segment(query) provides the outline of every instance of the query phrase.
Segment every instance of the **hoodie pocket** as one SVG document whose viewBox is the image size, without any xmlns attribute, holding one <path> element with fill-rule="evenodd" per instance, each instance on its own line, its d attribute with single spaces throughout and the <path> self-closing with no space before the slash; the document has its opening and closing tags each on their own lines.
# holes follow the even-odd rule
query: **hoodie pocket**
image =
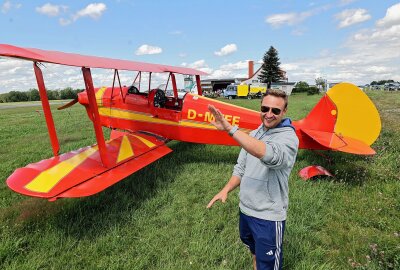
<svg viewBox="0 0 400 270">
<path fill-rule="evenodd" d="M 239 195 L 241 203 L 246 207 L 257 211 L 268 210 L 272 209 L 272 206 L 276 203 L 272 199 L 271 195 L 268 189 L 268 181 L 259 180 L 248 176 L 244 176 L 241 181 L 240 187 L 240 191 Z"/>
</svg>

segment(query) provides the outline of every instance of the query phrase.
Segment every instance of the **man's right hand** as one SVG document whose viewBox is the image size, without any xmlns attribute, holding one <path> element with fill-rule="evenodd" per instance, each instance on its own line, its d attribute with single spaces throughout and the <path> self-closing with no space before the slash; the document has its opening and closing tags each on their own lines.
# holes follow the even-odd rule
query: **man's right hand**
<svg viewBox="0 0 400 270">
<path fill-rule="evenodd" d="M 226 192 L 223 190 L 221 190 L 218 194 L 217 193 L 209 203 L 207 206 L 207 208 L 211 208 L 214 203 L 218 200 L 221 200 L 223 204 L 224 203 L 226 202 L 228 196 L 228 192 Z"/>
</svg>

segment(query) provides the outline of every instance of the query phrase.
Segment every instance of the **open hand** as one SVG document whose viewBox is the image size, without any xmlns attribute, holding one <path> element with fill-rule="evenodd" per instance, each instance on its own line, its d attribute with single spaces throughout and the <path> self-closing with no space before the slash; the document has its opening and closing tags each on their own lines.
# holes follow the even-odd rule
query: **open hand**
<svg viewBox="0 0 400 270">
<path fill-rule="evenodd" d="M 211 124 L 212 124 L 219 130 L 223 130 L 228 131 L 232 127 L 230 123 L 226 120 L 220 110 L 219 110 L 214 106 L 209 104 L 208 107 L 209 110 L 213 115 L 215 119 L 215 121 L 212 121 Z"/>
</svg>

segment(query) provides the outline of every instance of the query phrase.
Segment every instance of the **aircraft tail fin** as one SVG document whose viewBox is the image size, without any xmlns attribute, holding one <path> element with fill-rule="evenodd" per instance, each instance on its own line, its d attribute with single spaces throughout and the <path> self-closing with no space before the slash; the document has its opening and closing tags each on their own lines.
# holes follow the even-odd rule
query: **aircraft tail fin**
<svg viewBox="0 0 400 270">
<path fill-rule="evenodd" d="M 348 83 L 340 83 L 329 90 L 305 118 L 299 121 L 293 122 L 296 128 L 299 136 L 302 136 L 303 145 L 299 147 L 325 150 L 329 149 L 352 153 L 354 154 L 369 155 L 375 154 L 375 151 L 369 146 L 378 138 L 381 128 L 381 123 L 379 114 L 375 106 L 365 93 L 355 85 Z"/>
</svg>

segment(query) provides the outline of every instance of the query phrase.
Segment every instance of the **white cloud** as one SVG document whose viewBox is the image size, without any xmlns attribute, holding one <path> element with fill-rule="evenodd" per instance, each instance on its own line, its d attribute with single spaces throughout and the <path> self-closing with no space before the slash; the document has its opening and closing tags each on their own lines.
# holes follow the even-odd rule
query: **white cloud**
<svg viewBox="0 0 400 270">
<path fill-rule="evenodd" d="M 377 27 L 367 28 L 358 31 L 352 34 L 348 38 L 344 43 L 340 45 L 340 50 L 332 51 L 313 57 L 297 59 L 293 59 L 289 61 L 282 61 L 281 67 L 286 70 L 290 81 L 306 81 L 314 85 L 316 77 L 321 76 L 325 78 L 330 82 L 348 81 L 357 84 L 366 84 L 372 81 L 392 79 L 398 81 L 400 80 L 400 23 L 397 19 L 397 13 L 398 4 L 388 8 L 384 18 L 378 19 L 376 23 Z"/>
<path fill-rule="evenodd" d="M 369 72 L 378 73 L 386 73 L 390 72 L 390 68 L 389 68 L 385 66 L 369 66 L 365 68 L 365 71 Z"/>
<path fill-rule="evenodd" d="M 233 44 L 228 44 L 219 50 L 220 51 L 214 52 L 215 55 L 220 56 L 225 56 L 233 53 L 237 51 L 237 45 L 232 43 Z"/>
<path fill-rule="evenodd" d="M 184 63 L 182 64 L 186 64 L 186 68 L 187 67 L 199 70 L 207 73 L 210 74 L 213 72 L 213 68 L 212 70 L 206 63 L 204 59 L 202 59 L 188 64 Z"/>
<path fill-rule="evenodd" d="M 59 21 L 60 25 L 64 26 L 68 25 L 72 23 L 72 21 L 68 19 L 60 18 Z"/>
<path fill-rule="evenodd" d="M 400 24 L 400 3 L 397 4 L 392 6 L 387 9 L 386 16 L 380 20 L 377 21 L 377 25 L 381 27 L 387 27 Z"/>
<path fill-rule="evenodd" d="M 11 1 L 5 1 L 2 5 L 1 9 L 2 13 L 7 13 L 11 8 Z"/>
<path fill-rule="evenodd" d="M 297 13 L 292 12 L 294 13 L 287 13 L 277 14 L 271 15 L 266 18 L 265 22 L 270 24 L 272 27 L 276 27 L 277 28 L 283 25 L 294 25 L 302 21 L 311 15 L 312 14 L 302 14 L 304 15 Z"/>
<path fill-rule="evenodd" d="M 156 54 L 162 53 L 162 48 L 155 46 L 153 46 L 145 44 L 143 45 L 142 45 L 136 50 L 135 54 L 137 55 L 141 55 Z"/>
<path fill-rule="evenodd" d="M 349 66 L 354 65 L 360 63 L 360 60 L 354 59 L 340 59 L 335 63 L 331 63 L 330 66 Z"/>
<path fill-rule="evenodd" d="M 18 9 L 23 5 L 18 3 L 17 4 L 13 4 L 11 1 L 7 0 L 6 1 L 5 0 L 1 6 L 1 12 L 5 14 L 6 13 L 12 9 L 13 8 Z"/>
<path fill-rule="evenodd" d="M 73 19 L 74 21 L 82 17 L 89 17 L 93 19 L 99 19 L 103 14 L 107 8 L 105 4 L 103 3 L 91 3 L 83 9 L 79 10 L 76 14 L 73 15 Z"/>
<path fill-rule="evenodd" d="M 338 28 L 343 28 L 359 23 L 369 20 L 371 17 L 365 9 L 347 9 L 335 15 L 336 20 L 340 20 Z"/>
<path fill-rule="evenodd" d="M 325 78 L 330 82 L 348 81 L 357 84 L 362 84 L 369 83 L 374 80 L 385 80 L 387 79 L 400 80 L 400 25 L 396 26 L 392 26 L 386 29 L 367 29 L 361 30 L 352 36 L 341 46 L 342 50 L 324 55 L 320 55 L 316 57 L 294 60 L 283 63 L 281 67 L 286 70 L 290 81 L 306 81 L 313 84 L 316 77 L 321 76 Z"/>
<path fill-rule="evenodd" d="M 222 65 L 221 65 L 220 69 L 223 70 L 240 70 L 247 69 L 248 67 L 248 61 L 238 61 L 240 62 L 226 64 Z"/>
<path fill-rule="evenodd" d="M 209 67 L 206 64 L 204 59 L 200 59 L 202 60 L 198 60 L 188 65 L 190 67 L 196 69 L 207 67 Z"/>
<path fill-rule="evenodd" d="M 65 6 L 55 5 L 48 3 L 47 3 L 40 7 L 36 7 L 36 12 L 49 16 L 54 17 L 59 15 L 62 9 L 64 11 L 68 8 Z"/>
<path fill-rule="evenodd" d="M 60 25 L 65 26 L 70 24 L 74 22 L 83 17 L 89 17 L 95 20 L 99 19 L 107 9 L 106 5 L 103 3 L 91 3 L 84 8 L 80 10 L 73 14 L 69 14 L 69 18 L 62 17 L 58 19 Z M 52 17 L 60 16 L 64 12 L 68 11 L 68 6 L 62 5 L 54 5 L 50 3 L 47 3 L 40 7 L 36 7 L 36 12 Z M 64 15 L 68 16 L 67 14 Z"/>
<path fill-rule="evenodd" d="M 272 27 L 277 28 L 286 25 L 290 26 L 297 25 L 301 22 L 308 18 L 308 17 L 316 15 L 331 8 L 331 5 L 323 5 L 325 6 L 317 7 L 315 8 L 307 11 L 301 12 L 296 12 L 284 13 L 274 14 L 266 17 L 265 22 L 271 25 Z M 300 33 L 301 36 L 302 32 L 294 32 L 295 35 Z"/>
<path fill-rule="evenodd" d="M 354 41 L 367 41 L 371 42 L 372 41 L 377 43 L 369 43 L 367 44 L 372 45 L 378 43 L 383 43 L 388 40 L 396 40 L 400 38 L 400 24 L 398 25 L 394 25 L 388 28 L 383 28 L 375 29 L 367 31 L 363 31 L 355 34 L 353 37 Z"/>
<path fill-rule="evenodd" d="M 285 64 L 281 64 L 281 66 L 280 66 L 283 70 L 287 72 L 290 71 L 296 70 L 300 67 L 298 65 L 294 64 L 287 63 Z"/>
<path fill-rule="evenodd" d="M 222 70 L 218 69 L 219 70 L 214 70 L 210 75 L 209 77 L 212 78 L 220 79 L 225 78 L 230 78 L 234 77 L 234 74 L 230 71 L 226 70 Z"/>
</svg>

